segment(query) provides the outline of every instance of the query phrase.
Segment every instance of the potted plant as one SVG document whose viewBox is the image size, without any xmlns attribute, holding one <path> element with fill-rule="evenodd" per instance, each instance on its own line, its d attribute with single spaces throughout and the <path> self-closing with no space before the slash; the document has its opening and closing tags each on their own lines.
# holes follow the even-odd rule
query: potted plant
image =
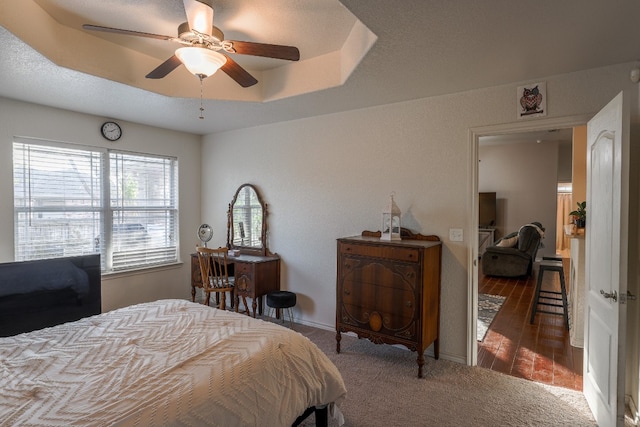
<svg viewBox="0 0 640 427">
<path fill-rule="evenodd" d="M 577 209 L 568 214 L 574 217 L 574 222 L 577 228 L 584 228 L 586 223 L 586 201 L 581 202 L 577 202 Z"/>
</svg>

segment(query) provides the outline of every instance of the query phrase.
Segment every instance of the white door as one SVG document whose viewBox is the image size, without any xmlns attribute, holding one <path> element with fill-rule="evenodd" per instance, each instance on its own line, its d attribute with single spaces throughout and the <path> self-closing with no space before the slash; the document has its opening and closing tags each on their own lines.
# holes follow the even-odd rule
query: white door
<svg viewBox="0 0 640 427">
<path fill-rule="evenodd" d="M 629 121 L 628 103 L 624 102 L 621 92 L 588 123 L 587 156 L 587 204 L 585 282 L 586 287 L 583 388 L 586 398 L 599 426 L 624 426 L 624 369 L 626 313 L 627 267 Z"/>
</svg>

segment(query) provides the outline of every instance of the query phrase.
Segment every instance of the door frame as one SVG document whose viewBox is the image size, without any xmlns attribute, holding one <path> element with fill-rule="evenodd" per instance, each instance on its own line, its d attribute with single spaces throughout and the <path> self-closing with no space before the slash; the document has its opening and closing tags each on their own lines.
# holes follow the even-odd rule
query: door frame
<svg viewBox="0 0 640 427">
<path fill-rule="evenodd" d="M 580 115 L 503 124 L 469 128 L 469 166 L 471 182 L 470 182 L 468 198 L 471 212 L 467 225 L 471 237 L 468 241 L 469 247 L 468 269 L 467 334 L 467 365 L 476 367 L 477 363 L 478 344 L 476 332 L 477 328 L 478 278 L 478 180 L 479 138 L 485 136 L 514 134 L 533 131 L 541 131 L 562 128 L 569 128 L 586 125 L 593 114 Z"/>
</svg>

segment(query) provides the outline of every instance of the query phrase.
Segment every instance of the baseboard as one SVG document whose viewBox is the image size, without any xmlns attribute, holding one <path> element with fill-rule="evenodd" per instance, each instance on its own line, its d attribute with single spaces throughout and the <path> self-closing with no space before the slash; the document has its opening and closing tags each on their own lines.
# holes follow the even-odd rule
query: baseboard
<svg viewBox="0 0 640 427">
<path fill-rule="evenodd" d="M 323 323 L 319 323 L 302 319 L 298 318 L 294 318 L 294 322 L 297 323 L 308 326 L 324 330 L 331 331 L 335 331 L 335 325 L 328 325 Z"/>
<path fill-rule="evenodd" d="M 335 331 L 335 325 L 329 325 L 323 324 L 301 319 L 294 319 L 295 323 L 300 323 L 300 324 L 324 330 L 331 331 Z M 462 364 L 467 364 L 467 360 L 466 357 L 463 357 L 446 353 L 440 351 L 440 359 L 442 359 Z M 425 355 L 429 357 L 434 357 L 434 353 L 431 347 L 425 351 Z M 350 332 L 346 332 L 345 335 L 350 336 L 357 337 L 356 333 Z M 408 350 L 405 346 L 399 344 L 395 347 Z"/>
</svg>

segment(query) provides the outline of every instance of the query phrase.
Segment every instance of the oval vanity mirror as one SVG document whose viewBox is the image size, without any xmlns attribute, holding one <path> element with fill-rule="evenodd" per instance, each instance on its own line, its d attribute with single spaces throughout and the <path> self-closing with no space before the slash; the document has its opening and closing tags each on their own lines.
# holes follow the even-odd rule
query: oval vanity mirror
<svg viewBox="0 0 640 427">
<path fill-rule="evenodd" d="M 250 184 L 244 184 L 238 188 L 229 206 L 228 215 L 228 222 L 227 245 L 228 249 L 236 249 L 245 254 L 266 255 L 268 252 L 266 244 L 266 238 L 267 228 L 266 224 L 267 206 L 261 198 L 256 188 Z"/>
</svg>

